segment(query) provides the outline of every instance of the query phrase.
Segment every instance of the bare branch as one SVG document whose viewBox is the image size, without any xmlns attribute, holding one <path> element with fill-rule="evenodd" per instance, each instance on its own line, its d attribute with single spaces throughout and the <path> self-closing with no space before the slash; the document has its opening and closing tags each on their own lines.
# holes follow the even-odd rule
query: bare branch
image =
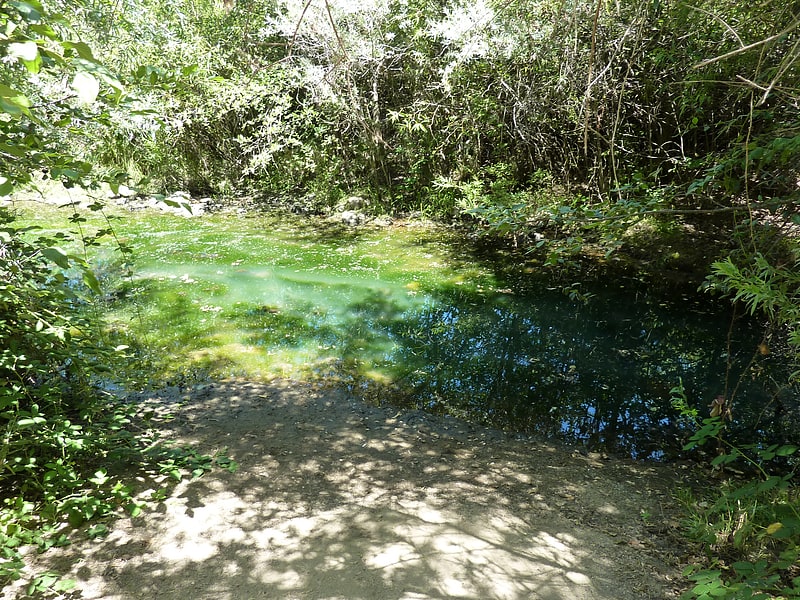
<svg viewBox="0 0 800 600">
<path fill-rule="evenodd" d="M 587 85 L 584 100 L 584 154 L 588 157 L 589 129 L 589 112 L 591 101 L 591 96 L 593 81 L 593 75 L 596 49 L 597 33 L 600 12 L 603 4 L 603 0 L 598 0 L 594 16 L 593 23 L 589 61 L 587 79 Z"/>
<path fill-rule="evenodd" d="M 303 9 L 297 23 L 291 39 L 289 44 L 287 54 L 291 57 L 293 49 L 300 28 L 304 19 L 305 15 L 313 0 L 308 0 L 303 7 Z"/>
<path fill-rule="evenodd" d="M 332 14 L 330 5 L 329 0 L 325 0 L 325 6 L 328 18 L 340 49 L 343 54 L 343 56 L 347 56 L 347 52 L 339 32 Z"/>
<path fill-rule="evenodd" d="M 764 103 L 772 90 L 774 89 L 777 83 L 786 71 L 796 62 L 798 57 L 797 52 L 798 47 L 800 44 L 800 39 L 794 45 L 791 51 L 787 53 L 785 58 L 778 71 L 773 78 L 758 104 L 760 105 Z"/>
<path fill-rule="evenodd" d="M 696 69 L 704 67 L 748 51 L 773 41 L 789 33 L 800 25 L 800 19 L 796 19 L 791 25 L 777 33 L 769 37 L 747 45 L 719 56 L 702 61 L 692 67 Z"/>
<path fill-rule="evenodd" d="M 709 16 L 715 20 L 721 23 L 736 39 L 743 48 L 744 44 L 739 36 L 734 29 L 725 22 L 722 18 L 715 14 L 707 10 L 692 5 L 686 4 L 691 9 L 700 12 Z"/>
</svg>

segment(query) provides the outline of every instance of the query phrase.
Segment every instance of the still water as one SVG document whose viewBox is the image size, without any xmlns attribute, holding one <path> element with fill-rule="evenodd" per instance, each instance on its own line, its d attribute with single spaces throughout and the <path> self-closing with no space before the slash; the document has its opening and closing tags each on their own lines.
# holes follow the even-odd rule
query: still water
<svg viewBox="0 0 800 600">
<path fill-rule="evenodd" d="M 138 338 L 152 368 L 167 379 L 198 372 L 210 377 L 285 377 L 335 379 L 372 398 L 450 414 L 526 434 L 559 439 L 642 458 L 663 459 L 675 456 L 691 432 L 671 405 L 671 389 L 682 381 L 689 401 L 704 417 L 713 398 L 736 389 L 735 428 L 770 430 L 772 437 L 784 442 L 796 432 L 780 410 L 797 396 L 782 385 L 769 357 L 756 353 L 762 333 L 757 324 L 731 319 L 731 308 L 685 297 L 649 298 L 639 283 L 622 281 L 579 285 L 546 278 L 533 260 L 502 266 L 473 252 L 473 243 L 453 232 L 429 227 L 396 227 L 358 230 L 277 215 L 214 215 L 188 219 L 161 214 L 134 213 L 114 223 L 118 234 L 135 251 L 132 276 L 121 277 L 114 251 L 97 255 L 98 266 L 110 290 L 108 307 L 112 331 Z"/>
</svg>

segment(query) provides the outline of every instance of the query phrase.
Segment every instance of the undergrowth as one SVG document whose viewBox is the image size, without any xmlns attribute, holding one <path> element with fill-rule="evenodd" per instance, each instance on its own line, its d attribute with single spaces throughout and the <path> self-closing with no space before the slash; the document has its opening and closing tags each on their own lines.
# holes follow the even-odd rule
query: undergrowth
<svg viewBox="0 0 800 600">
<path fill-rule="evenodd" d="M 30 546 L 41 552 L 69 544 L 76 530 L 94 538 L 108 532 L 107 522 L 117 514 L 140 515 L 150 501 L 157 501 L 168 495 L 170 483 L 189 475 L 197 477 L 216 466 L 235 470 L 235 464 L 226 457 L 200 454 L 195 449 L 172 446 L 157 433 L 164 416 L 139 414 L 137 406 L 106 391 L 129 358 L 124 345 L 109 347 L 100 318 L 91 309 L 94 295 L 99 291 L 99 284 L 83 257 L 63 249 L 72 243 L 67 234 L 36 238 L 35 228 L 16 227 L 13 214 L 0 210 L 0 460 L 0 585 L 28 577 L 27 594 L 64 591 L 73 584 L 56 573 L 27 573 L 24 556 Z M 151 493 L 143 498 L 132 483 L 136 479 L 146 481 Z"/>
<path fill-rule="evenodd" d="M 800 496 L 794 479 L 798 463 L 797 446 L 785 444 L 735 446 L 725 439 L 727 408 L 722 405 L 712 405 L 711 417 L 700 420 L 696 409 L 689 408 L 681 385 L 673 389 L 673 401 L 684 417 L 695 422 L 697 429 L 684 449 L 689 450 L 705 444 L 716 444 L 717 454 L 711 463 L 717 483 L 699 498 L 690 493 L 681 498 L 687 515 L 684 522 L 686 536 L 695 544 L 702 558 L 685 569 L 684 574 L 693 584 L 682 596 L 682 600 L 710 600 L 715 599 L 738 600 L 787 600 L 800 598 Z"/>
</svg>

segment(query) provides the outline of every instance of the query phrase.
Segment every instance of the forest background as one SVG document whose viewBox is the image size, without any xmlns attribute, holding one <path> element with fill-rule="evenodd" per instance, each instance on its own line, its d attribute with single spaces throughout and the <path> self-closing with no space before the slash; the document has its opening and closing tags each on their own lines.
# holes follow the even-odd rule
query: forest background
<svg viewBox="0 0 800 600">
<path fill-rule="evenodd" d="M 66 185 L 160 194 L 178 190 L 235 201 L 245 198 L 311 213 L 326 211 L 353 194 L 369 200 L 372 213 L 411 213 L 464 224 L 520 252 L 540 252 L 549 268 L 579 270 L 586 260 L 622 255 L 655 283 L 665 272 L 690 272 L 689 280 L 765 321 L 764 339 L 757 352 L 781 355 L 796 365 L 800 348 L 799 247 L 800 141 L 800 18 L 796 4 L 769 1 L 579 0 L 326 2 L 89 0 L 48 2 L 1 0 L 0 11 L 0 196 L 49 179 Z M 64 518 L 75 524 L 121 505 L 139 511 L 127 488 L 95 467 L 93 456 L 116 452 L 158 469 L 208 463 L 195 456 L 147 455 L 126 430 L 130 417 L 122 407 L 109 418 L 108 399 L 92 387 L 93 376 L 116 361 L 120 348 L 98 347 L 92 335 L 71 335 L 77 326 L 88 332 L 103 325 L 75 306 L 100 288 L 88 261 L 60 250 L 65 235 L 35 238 L 4 211 L 0 242 L 0 372 L 6 384 L 0 394 L 3 427 L 5 576 L 19 574 L 16 547 L 23 543 L 58 544 L 41 524 Z M 737 598 L 743 585 L 798 598 L 797 545 L 800 523 L 791 476 L 793 446 L 723 448 L 715 466 L 746 458 L 756 470 L 750 489 L 718 506 L 743 557 L 739 568 L 701 570 L 696 598 L 713 589 Z M 683 405 L 700 426 L 696 442 L 719 438 L 730 405 L 726 397 L 709 420 Z M 750 497 L 765 514 L 744 510 L 753 525 L 744 532 L 732 507 Z M 76 292 L 53 266 L 81 268 L 86 291 Z M 702 541 L 718 545 L 721 526 Z M 784 470 L 773 476 L 768 469 L 776 459 Z"/>
</svg>

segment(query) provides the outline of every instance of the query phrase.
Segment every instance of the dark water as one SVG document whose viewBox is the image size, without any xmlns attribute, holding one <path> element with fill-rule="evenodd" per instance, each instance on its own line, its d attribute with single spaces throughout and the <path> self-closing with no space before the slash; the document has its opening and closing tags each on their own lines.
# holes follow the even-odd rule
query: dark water
<svg viewBox="0 0 800 600">
<path fill-rule="evenodd" d="M 174 275 L 148 280 L 160 292 L 150 299 L 159 310 L 155 323 L 180 323 L 176 344 L 212 354 L 235 348 L 226 358 L 244 366 L 238 375 L 269 372 L 281 375 L 343 379 L 362 392 L 377 382 L 386 393 L 372 398 L 449 414 L 525 434 L 557 439 L 632 457 L 666 460 L 680 456 L 682 447 L 695 429 L 673 406 L 671 390 L 682 382 L 689 405 L 697 409 L 700 418 L 708 416 L 710 402 L 719 395 L 733 399 L 732 438 L 745 442 L 755 437 L 780 442 L 797 441 L 797 390 L 786 385 L 787 373 L 772 356 L 757 352 L 764 332 L 757 322 L 733 318 L 730 305 L 661 293 L 652 297 L 639 285 L 562 286 L 529 276 L 508 281 L 479 270 L 478 279 L 417 268 L 410 276 L 394 263 L 391 277 L 375 267 L 355 269 L 365 262 L 353 245 L 328 241 L 330 254 L 352 253 L 351 262 L 318 261 L 313 267 L 286 268 L 276 261 L 254 267 L 245 263 L 232 268 L 204 264 L 159 265 L 160 270 Z M 326 256 L 319 242 L 304 247 Z M 226 363 L 217 358 L 212 372 Z M 288 253 L 298 262 L 298 249 Z M 268 235 L 262 243 L 275 243 Z"/>
<path fill-rule="evenodd" d="M 438 295 L 437 301 L 404 317 L 392 330 L 398 345 L 393 359 L 403 367 L 403 381 L 420 407 L 451 412 L 521 432 L 562 439 L 640 458 L 673 459 L 693 430 L 671 405 L 671 389 L 682 381 L 688 401 L 706 418 L 709 404 L 718 394 L 731 398 L 735 388 L 733 428 L 746 440 L 756 429 L 779 441 L 797 437 L 795 425 L 787 413 L 796 402 L 796 390 L 780 385 L 787 372 L 757 351 L 763 333 L 756 324 L 739 321 L 732 328 L 730 311 L 704 312 L 677 302 L 663 303 L 615 289 L 599 288 L 584 302 L 570 301 L 560 290 L 529 290 L 524 296 L 502 295 L 486 298 L 454 291 Z"/>
</svg>

